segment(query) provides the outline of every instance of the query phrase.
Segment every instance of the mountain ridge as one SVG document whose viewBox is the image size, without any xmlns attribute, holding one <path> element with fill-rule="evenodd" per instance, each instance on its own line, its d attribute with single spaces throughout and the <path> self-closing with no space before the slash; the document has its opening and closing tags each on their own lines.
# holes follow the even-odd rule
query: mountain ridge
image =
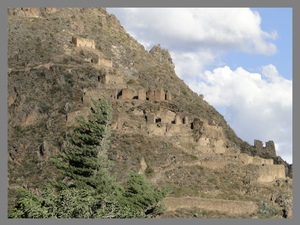
<svg viewBox="0 0 300 225">
<path fill-rule="evenodd" d="M 126 171 L 133 170 L 147 174 L 149 178 L 169 166 L 160 182 L 156 181 L 156 185 L 173 185 L 177 181 L 172 176 L 178 177 L 178 181 L 184 180 L 175 170 L 181 166 L 187 166 L 188 162 L 197 160 L 196 170 L 207 171 L 220 179 L 216 174 L 235 165 L 253 166 L 253 172 L 245 171 L 241 174 L 237 173 L 236 185 L 245 185 L 247 190 L 258 180 L 269 180 L 276 183 L 276 177 L 263 176 L 273 164 L 282 164 L 284 174 L 278 172 L 278 177 L 287 180 L 286 186 L 290 188 L 289 177 L 292 178 L 292 166 L 276 155 L 274 143 L 270 142 L 264 148 L 261 141 L 255 140 L 253 146 L 241 140 L 230 127 L 222 116 L 199 95 L 191 91 L 185 83 L 176 76 L 174 69 L 174 64 L 168 50 L 164 49 L 158 44 L 148 51 L 128 34 L 114 15 L 108 14 L 104 8 L 92 9 L 21 8 L 8 10 L 9 21 L 8 82 L 9 90 L 8 104 L 9 108 L 8 129 L 9 173 L 10 187 L 22 184 L 35 190 L 39 188 L 39 181 L 32 182 L 32 177 L 43 179 L 50 175 L 56 176 L 44 168 L 52 167 L 46 163 L 49 158 L 64 148 L 66 132 L 71 131 L 75 123 L 75 116 L 81 113 L 88 116 L 89 97 L 100 98 L 104 92 L 109 97 L 113 107 L 112 134 L 110 157 L 117 163 L 113 171 L 120 180 Z M 24 169 L 33 166 L 39 169 L 40 174 L 27 174 Z M 184 196 L 184 190 L 188 187 L 175 187 L 174 196 Z M 223 183 L 212 183 L 215 189 Z M 32 158 L 31 162 L 24 163 L 26 158 Z M 265 189 L 264 185 L 257 184 L 261 189 Z M 9 197 L 13 196 L 13 191 L 9 191 Z M 195 183 L 189 185 L 207 186 Z M 226 156 L 229 163 L 223 162 Z M 170 171 L 176 174 L 171 176 Z M 258 173 L 262 176 L 255 177 Z M 239 192 L 236 196 L 242 196 Z M 273 160 L 272 164 L 268 159 Z"/>
</svg>

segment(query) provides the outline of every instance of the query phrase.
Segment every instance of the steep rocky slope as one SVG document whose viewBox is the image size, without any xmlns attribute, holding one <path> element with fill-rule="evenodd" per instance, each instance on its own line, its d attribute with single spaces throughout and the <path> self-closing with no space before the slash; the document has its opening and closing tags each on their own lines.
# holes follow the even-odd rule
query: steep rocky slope
<svg viewBox="0 0 300 225">
<path fill-rule="evenodd" d="M 8 42 L 8 138 L 9 166 L 8 170 L 9 182 L 9 205 L 13 202 L 16 187 L 21 186 L 36 192 L 47 177 L 55 177 L 55 170 L 49 162 L 49 158 L 54 156 L 64 148 L 66 135 L 76 124 L 75 115 L 82 114 L 88 117 L 90 98 L 102 98 L 103 94 L 111 101 L 113 108 L 111 147 L 109 153 L 111 159 L 115 161 L 113 172 L 122 181 L 131 169 L 143 173 L 157 185 L 172 186 L 173 190 L 166 202 L 170 210 L 161 217 L 291 217 L 292 181 L 292 167 L 276 155 L 273 141 L 269 141 L 264 148 L 260 141 L 255 141 L 253 146 L 240 139 L 234 132 L 219 113 L 200 96 L 189 89 L 185 83 L 176 76 L 173 63 L 168 50 L 155 46 L 148 52 L 124 30 L 115 16 L 107 13 L 105 9 L 59 9 L 53 8 L 43 9 L 23 8 L 8 10 L 9 35 Z M 245 211 L 232 212 L 226 208 L 237 207 L 245 201 Z M 190 203 L 187 197 L 193 196 L 209 204 Z M 217 206 L 222 202 L 224 210 L 218 210 Z M 176 202 L 184 202 L 182 207 Z"/>
</svg>

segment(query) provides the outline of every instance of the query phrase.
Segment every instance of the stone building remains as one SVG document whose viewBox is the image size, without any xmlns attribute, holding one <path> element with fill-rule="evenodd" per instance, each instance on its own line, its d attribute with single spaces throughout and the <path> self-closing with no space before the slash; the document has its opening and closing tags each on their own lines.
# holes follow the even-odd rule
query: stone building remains
<svg viewBox="0 0 300 225">
<path fill-rule="evenodd" d="M 93 40 L 82 38 L 76 37 L 72 37 L 72 43 L 76 45 L 76 47 L 87 47 L 95 49 L 95 40 Z"/>
</svg>

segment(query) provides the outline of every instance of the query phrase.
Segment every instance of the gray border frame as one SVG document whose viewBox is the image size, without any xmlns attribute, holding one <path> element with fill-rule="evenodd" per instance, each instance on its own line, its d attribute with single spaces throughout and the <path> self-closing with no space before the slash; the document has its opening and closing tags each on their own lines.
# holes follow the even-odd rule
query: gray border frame
<svg viewBox="0 0 300 225">
<path fill-rule="evenodd" d="M 1 27 L 0 38 L 0 52 L 1 56 L 0 77 L 0 100 L 1 104 L 0 111 L 0 121 L 1 133 L 0 140 L 1 146 L 0 169 L 1 170 L 0 177 L 1 181 L 0 186 L 1 193 L 0 198 L 0 218 L 1 224 L 66 224 L 131 224 L 174 224 L 181 224 L 185 223 L 190 224 L 197 224 L 201 223 L 208 224 L 262 224 L 293 224 L 297 221 L 300 221 L 300 215 L 296 213 L 299 209 L 300 202 L 299 195 L 294 194 L 293 205 L 293 219 L 284 220 L 282 219 L 259 219 L 255 220 L 251 219 L 207 219 L 203 220 L 195 219 L 178 219 L 144 220 L 140 219 L 118 220 L 94 219 L 96 220 L 73 219 L 47 220 L 37 219 L 33 220 L 7 219 L 7 189 L 8 185 L 7 176 L 7 86 L 7 8 L 14 7 L 289 7 L 293 8 L 293 59 L 300 59 L 299 58 L 299 45 L 296 40 L 300 40 L 299 33 L 299 26 L 296 26 L 296 21 L 300 21 L 299 3 L 294 0 L 274 0 L 270 1 L 266 0 L 262 0 L 258 2 L 254 2 L 250 0 L 202 0 L 201 2 L 196 0 L 175 1 L 159 0 L 145 1 L 141 2 L 137 0 L 122 1 L 112 0 L 105 0 L 101 1 L 97 0 L 74 1 L 48 0 L 2 0 L 0 4 L 0 23 Z M 299 141 L 295 134 L 299 134 L 299 120 L 293 120 L 293 162 L 299 157 L 299 151 L 296 151 L 296 146 L 300 146 Z M 294 193 L 299 193 L 299 173 L 295 173 L 299 170 L 299 164 L 295 164 L 293 170 L 293 185 Z M 299 84 L 299 76 L 293 76 L 293 97 L 300 93 L 296 90 L 295 85 Z M 293 98 L 293 115 L 299 115 L 299 105 L 295 98 Z M 299 71 L 299 65 L 293 60 L 293 72 Z M 278 19 L 281 19 L 279 14 Z"/>
</svg>

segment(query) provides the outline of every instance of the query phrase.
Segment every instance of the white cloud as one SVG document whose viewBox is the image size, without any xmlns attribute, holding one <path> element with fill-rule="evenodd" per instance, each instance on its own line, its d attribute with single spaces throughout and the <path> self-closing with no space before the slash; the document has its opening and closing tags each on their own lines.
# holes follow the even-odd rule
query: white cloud
<svg viewBox="0 0 300 225">
<path fill-rule="evenodd" d="M 259 139 L 263 141 L 274 140 L 277 148 L 277 153 L 290 163 L 292 162 L 292 81 L 287 80 L 280 75 L 274 65 L 262 66 L 260 73 L 251 73 L 240 67 L 233 71 L 220 60 L 222 54 L 232 51 L 254 54 L 271 55 L 277 53 L 277 47 L 271 42 L 277 38 L 277 31 L 267 32 L 262 30 L 261 25 L 262 19 L 258 13 L 248 8 L 123 8 L 111 8 L 107 12 L 114 13 L 128 32 L 149 50 L 154 45 L 159 44 L 164 48 L 168 48 L 174 61 L 176 74 L 185 81 L 191 89 L 199 93 L 203 93 L 207 101 L 220 111 L 238 136 L 252 144 L 254 139 Z M 207 70 L 208 66 L 217 68 L 211 71 Z"/>
<path fill-rule="evenodd" d="M 248 52 L 268 55 L 276 53 L 276 46 L 267 40 L 274 40 L 277 36 L 276 32 L 269 33 L 262 30 L 260 26 L 261 20 L 259 14 L 248 8 L 117 8 L 113 8 L 107 10 L 117 15 L 128 32 L 132 34 L 138 41 L 149 43 L 153 45 L 159 43 L 164 47 L 178 51 L 185 50 L 193 51 L 204 46 L 206 47 L 222 49 L 236 49 Z"/>
<path fill-rule="evenodd" d="M 182 51 L 179 52 L 175 51 L 175 52 L 171 50 L 170 53 L 172 58 L 175 63 L 175 70 L 179 77 L 186 80 L 187 79 L 196 79 L 195 75 L 200 73 L 208 65 L 214 64 L 218 58 L 218 54 L 217 54 L 213 52 L 209 49 L 202 49 L 196 52 L 188 52 Z"/>
<path fill-rule="evenodd" d="M 292 81 L 286 79 L 280 76 L 275 66 L 270 64 L 262 67 L 261 74 L 249 72 L 240 67 L 233 71 L 227 66 L 214 69 L 213 71 L 205 71 L 199 75 L 200 80 L 197 82 L 190 82 L 188 85 L 196 92 L 204 94 L 205 99 L 216 108 L 221 108 L 224 112 L 224 117 L 237 134 L 238 136 L 252 144 L 254 139 L 259 139 L 263 141 L 273 140 L 277 146 L 277 155 L 281 155 L 286 160 L 291 163 L 292 151 Z"/>
</svg>

